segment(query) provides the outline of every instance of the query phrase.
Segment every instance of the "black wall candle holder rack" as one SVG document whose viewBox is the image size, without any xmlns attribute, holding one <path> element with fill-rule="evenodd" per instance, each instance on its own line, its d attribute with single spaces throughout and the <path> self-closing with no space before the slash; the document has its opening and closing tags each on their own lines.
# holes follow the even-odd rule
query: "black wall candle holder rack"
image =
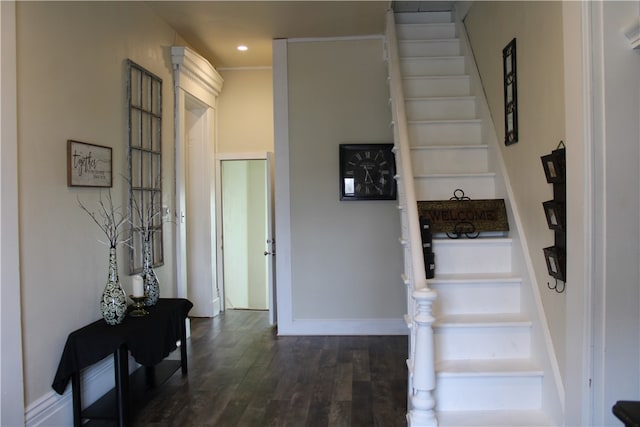
<svg viewBox="0 0 640 427">
<path fill-rule="evenodd" d="M 555 290 L 560 293 L 564 291 L 566 280 L 566 167 L 566 160 L 565 147 L 563 141 L 560 141 L 558 148 L 547 155 L 541 157 L 542 164 L 544 169 L 547 182 L 553 185 L 553 200 L 543 202 L 543 207 L 548 226 L 554 233 L 554 245 L 543 249 L 548 272 L 550 276 L 556 279 L 555 285 L 548 284 L 549 288 Z M 562 282 L 561 286 L 558 282 Z"/>
</svg>

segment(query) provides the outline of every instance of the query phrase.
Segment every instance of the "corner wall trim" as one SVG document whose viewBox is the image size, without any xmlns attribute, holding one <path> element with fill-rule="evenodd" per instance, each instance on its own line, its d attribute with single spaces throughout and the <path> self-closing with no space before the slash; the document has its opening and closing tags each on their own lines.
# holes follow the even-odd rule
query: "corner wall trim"
<svg viewBox="0 0 640 427">
<path fill-rule="evenodd" d="M 634 22 L 622 30 L 625 35 L 629 41 L 633 49 L 640 51 L 640 16 L 635 18 Z"/>
</svg>

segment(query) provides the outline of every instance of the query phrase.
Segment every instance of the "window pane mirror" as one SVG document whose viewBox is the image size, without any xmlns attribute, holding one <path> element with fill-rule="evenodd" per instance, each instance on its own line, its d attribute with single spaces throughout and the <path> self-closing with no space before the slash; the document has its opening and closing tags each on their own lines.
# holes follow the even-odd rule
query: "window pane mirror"
<svg viewBox="0 0 640 427">
<path fill-rule="evenodd" d="M 162 205 L 162 155 L 161 151 L 162 141 L 162 80 L 147 70 L 132 61 L 127 60 L 128 80 L 127 88 L 129 141 L 128 148 L 130 220 L 131 226 L 129 268 L 130 275 L 142 272 L 145 242 L 150 250 L 151 266 L 156 267 L 163 264 Z"/>
</svg>

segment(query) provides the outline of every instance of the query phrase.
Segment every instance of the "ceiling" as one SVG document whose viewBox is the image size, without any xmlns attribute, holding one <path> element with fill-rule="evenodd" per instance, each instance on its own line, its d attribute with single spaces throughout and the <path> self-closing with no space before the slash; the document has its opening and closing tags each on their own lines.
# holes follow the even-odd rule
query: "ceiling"
<svg viewBox="0 0 640 427">
<path fill-rule="evenodd" d="M 272 66 L 272 40 L 280 38 L 312 38 L 361 36 L 383 34 L 385 27 L 385 13 L 392 3 L 385 0 L 363 1 L 234 1 L 147 1 L 148 5 L 183 37 L 189 45 L 210 61 L 217 68 Z M 450 7 L 451 2 L 408 1 L 410 2 L 397 2 L 397 6 L 414 10 L 440 9 Z M 241 52 L 235 48 L 241 44 L 248 46 L 249 51 Z"/>
</svg>

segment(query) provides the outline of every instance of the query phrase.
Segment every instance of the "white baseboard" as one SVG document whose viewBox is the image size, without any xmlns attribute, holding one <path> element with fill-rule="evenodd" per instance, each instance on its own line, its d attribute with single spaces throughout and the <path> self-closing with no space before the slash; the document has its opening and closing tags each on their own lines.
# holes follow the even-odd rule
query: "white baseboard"
<svg viewBox="0 0 640 427">
<path fill-rule="evenodd" d="M 213 299 L 213 316 L 215 317 L 219 315 L 221 311 L 221 299 L 219 296 Z"/>
<path fill-rule="evenodd" d="M 26 426 L 31 427 L 44 426 L 48 427 L 73 425 L 72 392 L 70 382 L 62 396 L 52 390 L 28 406 L 25 415 Z M 113 357 L 107 357 L 84 371 L 81 379 L 82 383 L 82 399 L 83 403 L 88 404 L 93 402 L 114 386 L 113 361 Z"/>
<path fill-rule="evenodd" d="M 25 422 L 27 427 L 67 427 L 73 425 L 73 407 L 71 382 L 61 396 L 52 390 L 26 407 Z M 109 356 L 81 372 L 81 378 L 82 396 L 81 396 L 83 407 L 88 406 L 114 387 L 115 381 L 113 366 L 113 357 Z M 133 358 L 129 356 L 129 371 L 132 372 L 140 366 Z"/>
<path fill-rule="evenodd" d="M 382 335 L 408 335 L 408 330 L 406 324 L 403 318 L 396 319 L 336 319 L 332 320 L 322 319 L 296 319 L 285 325 L 278 323 L 278 335 Z"/>
</svg>

